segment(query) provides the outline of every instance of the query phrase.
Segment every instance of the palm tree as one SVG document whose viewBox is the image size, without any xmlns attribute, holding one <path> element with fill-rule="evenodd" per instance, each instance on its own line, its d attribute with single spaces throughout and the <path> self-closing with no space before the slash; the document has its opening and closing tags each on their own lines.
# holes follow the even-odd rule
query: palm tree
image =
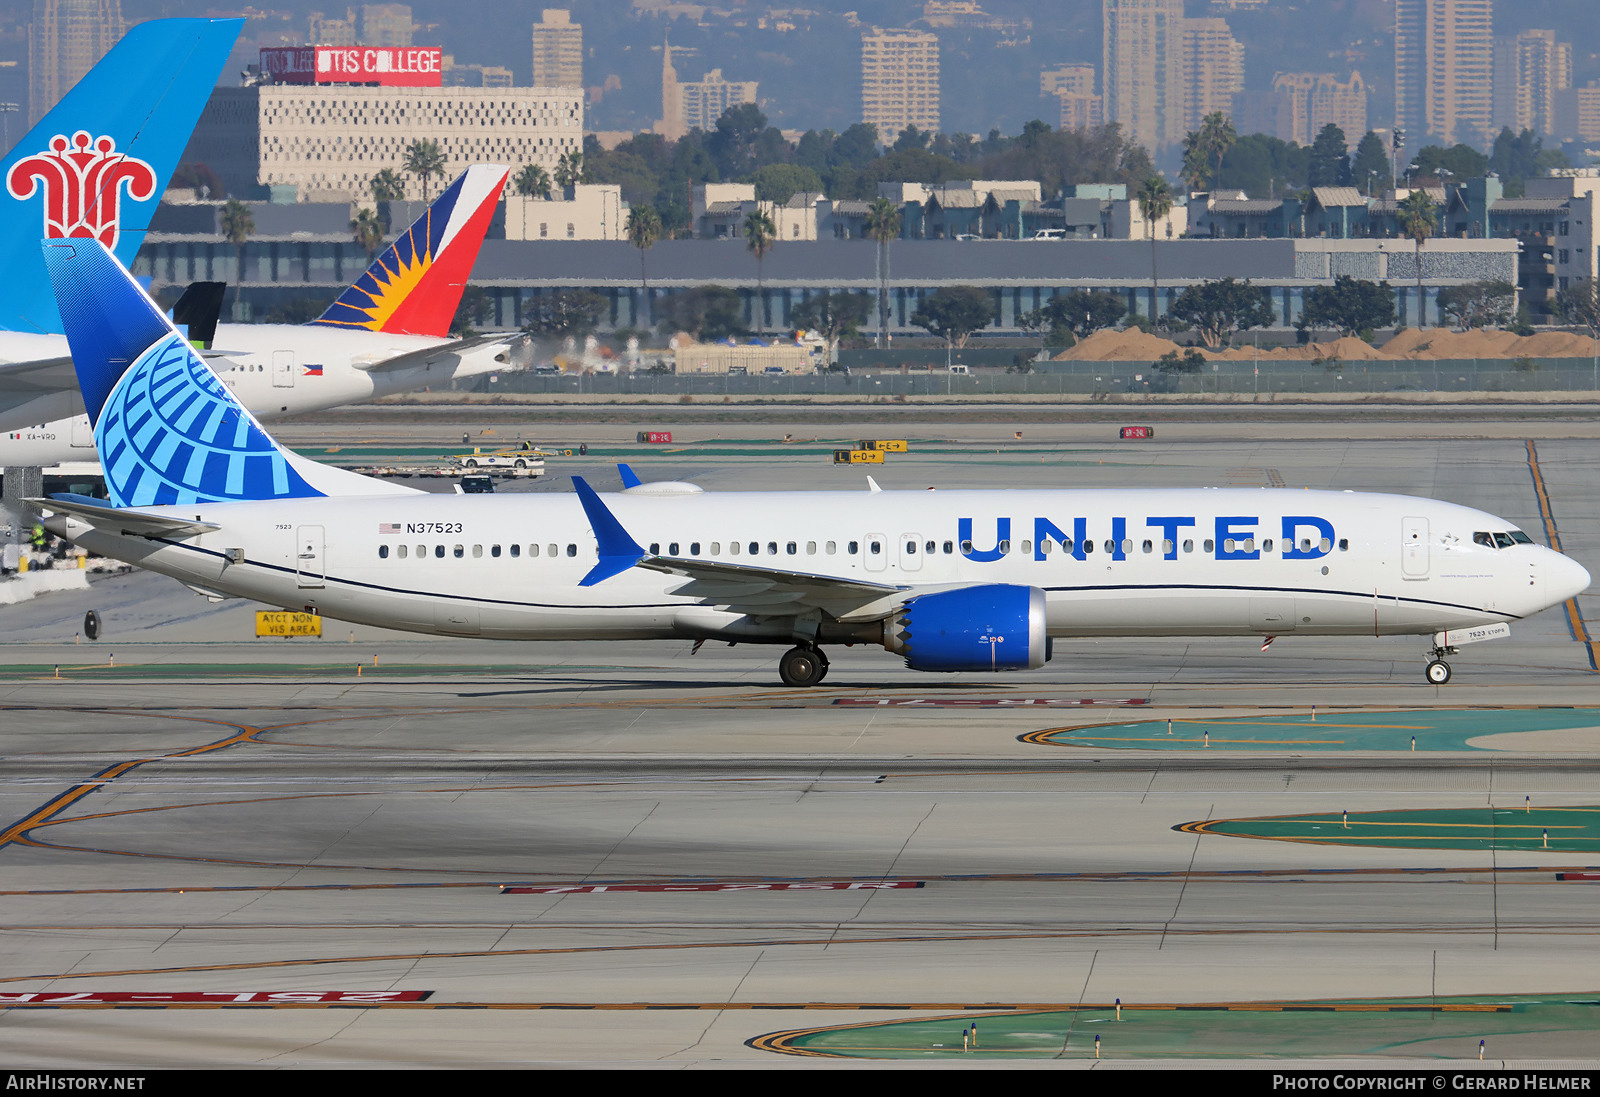
<svg viewBox="0 0 1600 1097">
<path fill-rule="evenodd" d="M 554 183 L 565 190 L 574 186 L 581 181 L 583 174 L 583 154 L 580 150 L 574 149 L 560 157 L 554 172 Z"/>
<path fill-rule="evenodd" d="M 758 298 L 761 307 L 760 330 L 765 331 L 768 325 L 768 313 L 764 290 L 764 256 L 773 247 L 777 237 L 776 227 L 770 215 L 758 206 L 746 215 L 743 226 L 747 241 L 747 249 L 756 256 L 758 267 Z"/>
<path fill-rule="evenodd" d="M 386 232 L 386 227 L 375 211 L 363 207 L 357 210 L 356 216 L 349 223 L 355 241 L 366 253 L 370 262 L 382 245 Z"/>
<path fill-rule="evenodd" d="M 648 288 L 645 260 L 645 252 L 663 237 L 663 225 L 659 214 L 651 206 L 638 206 L 630 210 L 625 230 L 630 243 L 641 251 L 641 301 L 639 326 L 646 329 L 650 328 Z"/>
<path fill-rule="evenodd" d="M 1222 163 L 1227 151 L 1238 141 L 1239 135 L 1230 118 L 1220 110 L 1204 116 L 1198 134 L 1198 148 L 1209 158 L 1214 157 L 1216 165 L 1212 178 L 1213 189 L 1220 187 L 1220 175 Z"/>
<path fill-rule="evenodd" d="M 884 347 L 886 335 L 888 308 L 888 254 L 889 242 L 900 234 L 902 212 L 889 198 L 880 196 L 872 203 L 865 220 L 865 228 L 869 237 L 878 242 L 880 283 L 878 298 L 879 327 L 877 345 L 880 350 Z"/>
<path fill-rule="evenodd" d="M 1151 175 L 1142 184 L 1137 196 L 1137 202 L 1142 216 L 1145 220 L 1152 247 L 1152 293 L 1150 319 L 1152 326 L 1156 322 L 1158 311 L 1158 285 L 1156 259 L 1155 232 L 1156 223 L 1169 215 L 1174 205 L 1174 198 L 1170 185 L 1160 175 Z"/>
<path fill-rule="evenodd" d="M 255 231 L 253 216 L 248 206 L 237 199 L 230 199 L 222 208 L 220 221 L 221 233 L 227 241 L 235 247 L 237 264 L 236 269 L 236 278 L 239 283 L 244 282 L 244 251 L 246 243 Z"/>
<path fill-rule="evenodd" d="M 517 193 L 526 198 L 536 198 L 549 199 L 551 195 L 552 178 L 544 167 L 538 164 L 528 164 L 517 175 L 515 185 Z"/>
<path fill-rule="evenodd" d="M 403 169 L 420 177 L 424 188 L 424 202 L 431 201 L 429 181 L 434 174 L 442 174 L 446 166 L 445 157 L 436 141 L 425 139 L 419 139 L 408 146 L 403 162 Z"/>
<path fill-rule="evenodd" d="M 1397 218 L 1402 234 L 1415 241 L 1417 295 L 1417 307 L 1416 326 L 1420 329 L 1423 325 L 1423 299 L 1421 253 L 1423 243 L 1434 233 L 1436 213 L 1434 202 L 1421 187 L 1413 190 L 1397 207 Z"/>
<path fill-rule="evenodd" d="M 371 180 L 370 187 L 375 201 L 381 203 L 400 201 L 405 199 L 404 181 L 393 169 L 385 168 L 377 173 Z"/>
</svg>

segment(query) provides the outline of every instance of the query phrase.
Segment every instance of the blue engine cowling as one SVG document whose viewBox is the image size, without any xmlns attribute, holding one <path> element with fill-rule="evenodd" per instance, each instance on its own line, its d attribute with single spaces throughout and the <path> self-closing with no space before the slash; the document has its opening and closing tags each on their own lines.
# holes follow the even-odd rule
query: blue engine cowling
<svg viewBox="0 0 1600 1097">
<path fill-rule="evenodd" d="M 915 597 L 886 625 L 884 647 L 904 657 L 908 668 L 921 671 L 970 671 L 1039 669 L 1049 658 L 1044 591 L 1036 587 L 994 584 L 941 591 Z"/>
</svg>

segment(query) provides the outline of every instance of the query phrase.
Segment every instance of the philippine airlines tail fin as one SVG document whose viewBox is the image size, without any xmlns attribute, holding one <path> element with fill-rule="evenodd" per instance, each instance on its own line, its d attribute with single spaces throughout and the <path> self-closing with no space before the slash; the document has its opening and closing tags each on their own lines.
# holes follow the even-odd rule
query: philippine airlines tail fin
<svg viewBox="0 0 1600 1097">
<path fill-rule="evenodd" d="M 44 241 L 44 260 L 57 301 L 112 502 L 118 507 L 310 497 L 412 493 L 408 489 L 310 461 L 278 446 L 99 240 Z"/>
<path fill-rule="evenodd" d="M 125 264 L 131 264 L 145 236 L 162 193 L 189 140 L 243 24 L 243 19 L 162 19 L 136 25 L 0 161 L 1 204 L 7 211 L 0 223 L 0 269 L 7 273 L 0 291 L 0 330 L 61 333 L 60 317 L 39 250 L 39 239 L 95 239 L 104 243 Z"/>
<path fill-rule="evenodd" d="M 442 337 L 447 335 L 510 169 L 498 166 L 472 166 L 461 176 L 312 324 L 392 333 Z"/>
</svg>

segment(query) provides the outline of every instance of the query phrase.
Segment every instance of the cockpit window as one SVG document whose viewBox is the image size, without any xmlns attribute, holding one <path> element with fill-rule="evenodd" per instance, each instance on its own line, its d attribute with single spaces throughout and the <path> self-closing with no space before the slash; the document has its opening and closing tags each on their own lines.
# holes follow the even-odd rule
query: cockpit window
<svg viewBox="0 0 1600 1097">
<path fill-rule="evenodd" d="M 1521 531 L 1514 530 L 1503 532 L 1475 532 L 1473 536 L 1473 543 L 1496 549 L 1511 547 L 1516 544 L 1533 544 L 1531 537 Z"/>
</svg>

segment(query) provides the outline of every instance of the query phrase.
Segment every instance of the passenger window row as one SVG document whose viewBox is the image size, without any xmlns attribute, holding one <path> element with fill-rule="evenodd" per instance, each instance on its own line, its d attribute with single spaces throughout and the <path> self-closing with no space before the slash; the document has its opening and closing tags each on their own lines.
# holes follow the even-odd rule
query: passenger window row
<svg viewBox="0 0 1600 1097">
<path fill-rule="evenodd" d="M 463 544 L 444 545 L 438 544 L 431 547 L 431 556 L 442 560 L 448 556 L 459 559 L 466 558 L 470 552 L 471 558 L 480 559 L 485 556 L 485 546 L 478 544 L 467 546 Z M 545 555 L 552 558 L 562 556 L 572 558 L 578 556 L 578 546 L 573 542 L 563 546 L 556 544 L 529 544 L 525 549 L 527 557 L 536 558 Z M 423 544 L 414 545 L 398 544 L 393 549 L 393 558 L 404 559 L 412 557 L 422 559 L 430 556 L 430 546 Z M 488 546 L 487 555 L 492 558 L 501 558 L 503 553 L 511 558 L 519 558 L 525 553 L 521 544 L 512 544 L 505 548 L 498 544 Z M 378 557 L 383 560 L 391 558 L 391 547 L 387 544 L 379 544 Z"/>
<path fill-rule="evenodd" d="M 800 542 L 746 542 L 709 542 L 709 557 L 721 557 L 725 548 L 728 555 L 800 555 Z M 576 543 L 552 544 L 507 545 L 490 544 L 487 554 L 490 558 L 512 558 L 545 556 L 575 558 L 579 554 Z M 1513 543 L 1532 543 L 1526 534 L 1516 531 L 1512 533 L 1475 533 L 1474 542 L 1491 547 L 1508 547 Z M 435 544 L 430 548 L 433 558 L 467 558 L 469 547 L 463 544 Z M 392 557 L 400 559 L 429 557 L 430 546 L 398 544 L 393 548 Z M 1120 542 L 1106 538 L 1101 547 L 1108 554 L 1132 555 L 1134 540 L 1125 537 Z M 1225 552 L 1255 552 L 1257 543 L 1254 538 L 1227 539 L 1222 543 Z M 928 555 L 956 553 L 955 541 L 921 543 L 920 550 Z M 1071 537 L 1059 542 L 1049 539 L 1040 544 L 1040 553 L 1051 555 L 1058 544 L 1065 555 L 1074 552 L 1075 542 Z M 669 542 L 664 545 L 667 557 L 680 557 L 683 542 Z M 688 542 L 688 557 L 702 557 L 702 542 Z M 881 555 L 885 546 L 879 540 L 868 541 L 868 554 Z M 852 540 L 845 544 L 845 555 L 859 555 L 861 543 Z M 821 542 L 823 554 L 838 555 L 838 542 Z M 1013 543 L 1006 538 L 998 543 L 997 550 L 1001 555 L 1010 555 Z M 1156 542 L 1146 538 L 1139 547 L 1145 555 L 1156 552 Z M 918 541 L 903 542 L 904 555 L 915 555 L 919 550 Z M 1161 539 L 1160 552 L 1165 555 L 1175 553 L 1173 540 Z M 485 557 L 485 545 L 470 545 L 471 558 L 478 559 Z M 804 542 L 804 555 L 817 555 L 819 542 Z M 1021 554 L 1033 553 L 1033 541 L 1025 539 L 1018 544 Z M 972 540 L 961 541 L 960 550 L 964 556 L 975 552 Z M 1308 537 L 1300 540 L 1298 550 L 1309 553 L 1315 543 Z M 379 544 L 378 558 L 391 559 L 391 545 Z M 1081 546 L 1084 555 L 1096 552 L 1096 543 L 1086 539 Z M 1327 537 L 1316 543 L 1322 553 L 1330 552 L 1333 546 Z M 1261 552 L 1272 553 L 1275 544 L 1272 538 L 1261 541 Z M 1192 538 L 1182 541 L 1182 553 L 1192 553 L 1196 547 Z M 649 544 L 650 555 L 663 555 L 663 543 Z M 1215 550 L 1215 541 L 1205 538 L 1201 548 L 1208 554 Z M 1340 552 L 1349 551 L 1348 538 L 1337 541 Z M 1283 542 L 1285 552 L 1294 548 L 1293 542 Z"/>
</svg>

